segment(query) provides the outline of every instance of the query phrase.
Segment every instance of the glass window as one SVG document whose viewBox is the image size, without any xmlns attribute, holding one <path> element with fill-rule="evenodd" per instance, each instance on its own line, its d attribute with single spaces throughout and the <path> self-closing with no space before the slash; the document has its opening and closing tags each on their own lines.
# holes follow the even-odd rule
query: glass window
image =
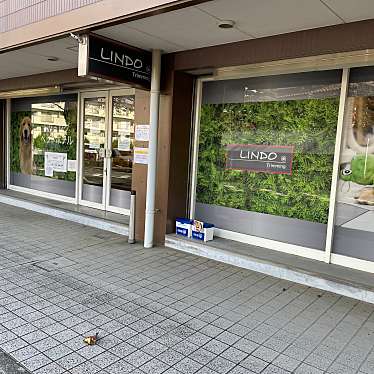
<svg viewBox="0 0 374 374">
<path fill-rule="evenodd" d="M 294 244 L 324 251 L 325 245 L 334 151 L 341 82 L 341 70 L 328 71 L 208 82 L 204 82 L 200 127 L 195 218 L 215 224 L 218 228 Z"/>
<path fill-rule="evenodd" d="M 114 96 L 112 99 L 113 112 L 112 117 L 112 162 L 111 185 L 112 189 L 131 191 L 132 166 L 133 160 L 134 127 L 135 109 L 135 95 L 129 95 L 127 96 Z"/>
<path fill-rule="evenodd" d="M 59 95 L 48 97 L 13 99 L 11 103 L 10 151 L 10 183 L 14 185 L 65 196 L 75 197 L 75 188 L 77 161 L 76 155 L 77 141 L 77 95 Z"/>
<path fill-rule="evenodd" d="M 333 248 L 334 253 L 366 260 L 374 261 L 374 135 L 374 68 L 369 66 L 364 68 L 351 69 L 349 89 L 345 113 L 342 146 L 340 158 L 340 176 L 338 184 L 334 239 Z"/>
<path fill-rule="evenodd" d="M 112 154 L 111 175 L 110 205 L 121 208 L 129 209 L 130 205 L 130 194 L 132 183 L 133 155 L 134 143 L 135 121 L 135 95 L 126 95 L 122 96 L 112 96 Z"/>
<path fill-rule="evenodd" d="M 83 103 L 83 143 L 84 149 L 82 166 L 83 180 L 82 191 L 83 199 L 97 203 L 103 203 L 103 188 L 105 181 L 105 154 L 107 130 L 107 97 L 100 97 L 84 98 Z"/>
</svg>

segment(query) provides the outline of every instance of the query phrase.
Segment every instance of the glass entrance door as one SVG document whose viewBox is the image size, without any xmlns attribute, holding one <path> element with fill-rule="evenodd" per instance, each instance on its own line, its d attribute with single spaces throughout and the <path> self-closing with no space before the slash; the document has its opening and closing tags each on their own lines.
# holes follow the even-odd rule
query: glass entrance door
<svg viewBox="0 0 374 374">
<path fill-rule="evenodd" d="M 110 118 L 109 122 L 110 142 L 109 146 L 111 154 L 108 167 L 107 211 L 119 212 L 130 209 L 130 197 L 132 181 L 133 146 L 135 126 L 134 122 L 135 118 L 135 96 L 133 90 L 122 90 L 120 91 L 112 91 L 109 98 L 110 102 Z"/>
<path fill-rule="evenodd" d="M 82 163 L 81 174 L 82 178 L 81 183 L 81 204 L 101 209 L 105 209 L 105 195 L 104 191 L 106 187 L 107 161 L 106 153 L 107 135 L 108 101 L 108 96 L 107 92 L 101 92 L 99 93 L 87 94 L 83 95 L 81 100 L 83 133 L 81 138 L 82 146 Z"/>
<path fill-rule="evenodd" d="M 81 157 L 81 163 L 80 204 L 99 209 L 125 214 L 129 214 L 132 173 L 133 144 L 134 134 L 135 99 L 134 90 L 124 90 L 100 91 L 81 95 L 81 144 L 82 148 Z"/>
</svg>

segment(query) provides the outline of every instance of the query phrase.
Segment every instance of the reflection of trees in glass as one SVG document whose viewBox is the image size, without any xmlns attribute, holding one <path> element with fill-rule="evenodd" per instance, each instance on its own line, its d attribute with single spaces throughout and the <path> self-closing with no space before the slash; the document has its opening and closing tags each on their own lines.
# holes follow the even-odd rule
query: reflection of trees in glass
<svg viewBox="0 0 374 374">
<path fill-rule="evenodd" d="M 77 132 L 77 103 L 74 101 L 68 101 L 63 103 L 64 105 L 57 103 L 50 103 L 55 107 L 60 110 L 63 116 L 66 127 L 64 127 L 64 135 L 52 135 L 44 130 L 48 127 L 44 125 L 33 124 L 36 126 L 42 126 L 42 133 L 38 136 L 34 138 L 33 145 L 34 153 L 35 151 L 34 160 L 38 175 L 44 175 L 44 151 L 63 153 L 67 153 L 68 159 L 76 160 Z M 76 173 L 74 172 L 61 173 L 55 172 L 54 176 L 60 179 L 75 181 L 76 177 Z"/>
<path fill-rule="evenodd" d="M 280 101 L 236 104 L 202 105 L 198 169 L 197 200 L 199 202 L 288 217 L 323 223 L 327 221 L 336 127 L 339 103 L 339 98 L 313 99 L 294 101 Z M 295 145 L 295 151 L 292 176 L 229 170 L 225 170 L 226 144 L 258 144 Z"/>
<path fill-rule="evenodd" d="M 44 176 L 44 151 L 63 153 L 67 153 L 69 159 L 76 160 L 77 134 L 77 101 L 67 101 L 62 104 L 57 102 L 47 104 L 47 106 L 52 109 L 54 106 L 63 117 L 65 125 L 60 135 L 53 134 L 52 131 L 56 128 L 61 128 L 61 125 L 50 123 L 51 124 L 32 123 L 34 134 L 39 127 L 40 134 L 33 137 L 33 160 L 35 167 L 35 175 Z M 18 148 L 19 150 L 19 124 L 24 116 L 32 116 L 31 110 L 26 112 L 13 112 L 11 122 L 11 171 L 20 172 Z M 75 181 L 76 177 L 76 172 L 70 172 L 62 173 L 54 172 L 54 178 Z M 48 108 L 44 109 L 36 109 L 40 112 L 48 112 Z"/>
<path fill-rule="evenodd" d="M 134 117 L 134 108 L 135 96 L 133 95 L 127 95 L 125 96 L 117 96 L 113 97 L 112 103 L 113 105 L 113 116 L 123 117 L 131 119 L 135 118 Z"/>
</svg>

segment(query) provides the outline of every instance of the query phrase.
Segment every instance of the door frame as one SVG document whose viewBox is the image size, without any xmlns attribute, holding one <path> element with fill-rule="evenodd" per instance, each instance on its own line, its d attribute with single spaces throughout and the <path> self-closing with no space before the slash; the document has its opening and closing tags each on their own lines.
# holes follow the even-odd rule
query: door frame
<svg viewBox="0 0 374 374">
<path fill-rule="evenodd" d="M 6 100 L 0 98 L 0 189 L 5 189 L 7 184 L 7 151 L 6 153 L 7 145 L 7 118 L 6 113 L 7 105 Z"/>
<path fill-rule="evenodd" d="M 130 210 L 125 208 L 116 207 L 110 205 L 111 180 L 112 170 L 112 159 L 111 155 L 112 147 L 113 108 L 112 101 L 114 96 L 120 96 L 135 95 L 135 88 L 120 88 L 118 89 L 102 89 L 86 92 L 80 92 L 79 103 L 80 108 L 79 119 L 78 150 L 79 158 L 78 186 L 77 201 L 78 205 L 89 207 L 105 211 L 126 215 L 130 215 Z M 105 132 L 105 153 L 103 171 L 103 186 L 102 203 L 98 203 L 87 201 L 82 198 L 83 190 L 83 175 L 84 153 L 84 135 L 84 100 L 88 98 L 95 98 L 97 97 L 105 97 L 106 101 Z"/>
<path fill-rule="evenodd" d="M 108 139 L 108 135 L 107 131 L 108 127 L 109 103 L 109 94 L 108 90 L 98 90 L 89 92 L 81 93 L 80 98 L 79 129 L 79 137 L 78 135 L 79 143 L 78 147 L 79 151 L 79 171 L 78 176 L 79 180 L 78 185 L 78 194 L 77 198 L 78 202 L 78 205 L 89 207 L 101 210 L 105 210 L 105 205 L 107 182 L 107 176 L 105 171 L 107 170 L 107 157 L 104 157 L 103 172 L 103 182 L 102 201 L 101 203 L 91 202 L 87 200 L 84 200 L 82 196 L 83 192 L 84 147 L 84 115 L 85 111 L 84 104 L 85 99 L 103 97 L 106 99 L 106 106 L 105 129 L 106 133 L 105 142 L 105 150 L 107 149 Z"/>
<path fill-rule="evenodd" d="M 113 107 L 112 103 L 113 101 L 113 97 L 120 96 L 126 96 L 135 95 L 135 88 L 122 88 L 120 89 L 112 89 L 108 91 L 109 95 L 108 100 L 108 104 L 109 108 L 107 126 L 107 134 L 106 145 L 108 150 L 112 153 L 112 145 L 113 123 Z M 112 206 L 110 204 L 110 198 L 112 177 L 112 157 L 109 157 L 107 167 L 107 183 L 106 181 L 107 187 L 105 197 L 105 210 L 109 212 L 117 213 L 126 215 L 130 215 L 130 209 L 128 209 Z"/>
</svg>

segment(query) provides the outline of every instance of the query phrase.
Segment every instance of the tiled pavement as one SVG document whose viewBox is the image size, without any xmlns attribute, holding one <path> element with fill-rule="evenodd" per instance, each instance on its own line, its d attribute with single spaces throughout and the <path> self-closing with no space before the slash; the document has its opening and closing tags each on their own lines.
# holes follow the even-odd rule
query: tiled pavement
<svg viewBox="0 0 374 374">
<path fill-rule="evenodd" d="M 128 245 L 124 237 L 0 204 L 0 348 L 7 352 L 35 374 L 84 373 L 183 374 L 243 374 L 247 373 L 282 374 L 288 373 L 307 374 L 329 373 L 333 374 L 374 373 L 374 306 L 191 255 L 163 248 L 145 250 L 139 245 Z M 84 345 L 82 336 L 97 332 L 101 338 L 97 346 L 89 347 Z"/>
</svg>

